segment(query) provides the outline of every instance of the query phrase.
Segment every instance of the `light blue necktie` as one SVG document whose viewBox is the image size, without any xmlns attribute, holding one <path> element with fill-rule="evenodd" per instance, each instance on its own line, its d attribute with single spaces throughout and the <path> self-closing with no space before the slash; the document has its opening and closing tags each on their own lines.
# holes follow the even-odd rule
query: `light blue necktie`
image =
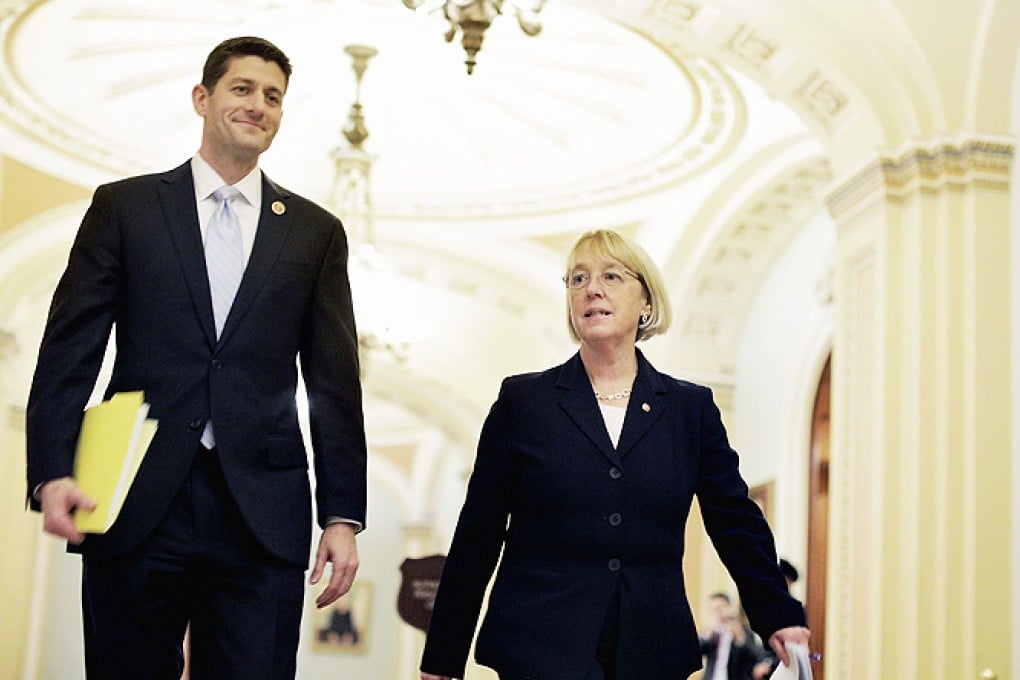
<svg viewBox="0 0 1020 680">
<path fill-rule="evenodd" d="M 237 216 L 231 206 L 232 201 L 241 194 L 237 188 L 228 185 L 219 188 L 212 193 L 218 205 L 207 226 L 205 253 L 217 338 L 219 338 L 239 285 L 244 269 L 244 262 L 240 224 Z"/>
<path fill-rule="evenodd" d="M 241 280 L 245 265 L 239 220 L 231 205 L 232 201 L 240 195 L 239 189 L 226 184 L 212 193 L 218 205 L 207 226 L 205 246 L 205 254 L 214 318 L 216 337 L 219 338 Z M 207 422 L 201 438 L 203 445 L 211 449 L 216 444 L 211 422 Z"/>
</svg>

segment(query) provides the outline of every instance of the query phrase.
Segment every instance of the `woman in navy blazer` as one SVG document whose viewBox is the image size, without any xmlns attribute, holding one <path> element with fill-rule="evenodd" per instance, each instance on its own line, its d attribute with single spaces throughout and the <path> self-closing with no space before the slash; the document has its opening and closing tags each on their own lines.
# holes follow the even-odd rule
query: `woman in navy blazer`
<svg viewBox="0 0 1020 680">
<path fill-rule="evenodd" d="M 707 531 L 738 588 L 742 602 L 755 629 L 786 662 L 785 642 L 808 642 L 802 606 L 787 593 L 769 528 L 738 471 L 738 456 L 731 448 L 710 390 L 657 372 L 634 344 L 668 329 L 671 311 L 659 272 L 640 246 L 612 231 L 599 230 L 582 234 L 569 255 L 566 275 L 569 331 L 581 350 L 564 364 L 541 372 L 506 378 L 482 429 L 476 461 L 437 595 L 421 665 L 423 680 L 462 678 L 486 587 L 503 552 L 475 649 L 476 661 L 496 670 L 503 680 L 647 680 L 684 679 L 701 666 L 698 638 L 685 590 L 682 568 L 685 526 L 693 498 L 697 495 Z"/>
</svg>

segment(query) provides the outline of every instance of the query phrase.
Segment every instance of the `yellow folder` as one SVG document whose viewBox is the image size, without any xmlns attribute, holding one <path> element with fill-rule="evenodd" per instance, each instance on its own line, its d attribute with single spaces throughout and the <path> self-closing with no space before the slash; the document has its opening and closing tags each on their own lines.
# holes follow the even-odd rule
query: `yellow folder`
<svg viewBox="0 0 1020 680">
<path fill-rule="evenodd" d="M 143 391 L 115 393 L 108 401 L 86 409 L 76 451 L 74 470 L 75 481 L 83 493 L 98 504 L 93 511 L 77 509 L 73 523 L 80 532 L 103 533 L 109 529 L 117 517 L 132 482 L 157 428 L 157 421 L 147 418 L 149 406 L 144 400 Z"/>
</svg>

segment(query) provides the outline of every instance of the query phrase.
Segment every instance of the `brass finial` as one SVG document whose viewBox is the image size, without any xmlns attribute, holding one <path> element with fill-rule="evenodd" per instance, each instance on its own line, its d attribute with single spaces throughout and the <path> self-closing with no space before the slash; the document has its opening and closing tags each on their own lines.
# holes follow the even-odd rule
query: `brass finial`
<svg viewBox="0 0 1020 680">
<path fill-rule="evenodd" d="M 368 46 L 360 45 L 349 45 L 343 49 L 352 59 L 352 65 L 356 78 L 356 84 L 355 99 L 348 117 L 348 124 L 342 131 L 345 137 L 353 147 L 359 149 L 369 134 L 365 121 L 360 100 L 360 89 L 363 76 L 369 59 L 379 53 L 376 49 Z"/>
</svg>

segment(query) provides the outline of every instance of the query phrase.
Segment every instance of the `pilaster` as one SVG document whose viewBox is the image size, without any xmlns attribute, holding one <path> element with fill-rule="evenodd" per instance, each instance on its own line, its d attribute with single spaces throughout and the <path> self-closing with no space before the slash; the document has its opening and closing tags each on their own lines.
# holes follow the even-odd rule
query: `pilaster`
<svg viewBox="0 0 1020 680">
<path fill-rule="evenodd" d="M 1014 153 L 1013 144 L 989 136 L 933 140 L 884 154 L 838 186 L 827 201 L 837 225 L 836 320 L 833 361 L 833 432 L 826 667 L 827 677 L 977 678 L 985 668 L 1007 674 L 1010 667 L 1011 412 L 1010 407 L 1010 171 Z"/>
<path fill-rule="evenodd" d="M 6 614 L 0 626 L 0 658 L 5 659 L 11 669 L 20 668 L 24 658 L 27 635 L 25 623 L 31 612 L 32 579 L 35 566 L 36 548 L 40 533 L 40 523 L 36 515 L 26 511 L 24 492 L 25 486 L 25 411 L 13 378 L 15 362 L 24 360 L 14 333 L 0 327 L 0 440 L 0 486 L 4 491 L 0 496 L 0 529 L 8 550 L 0 565 L 0 604 Z"/>
</svg>

